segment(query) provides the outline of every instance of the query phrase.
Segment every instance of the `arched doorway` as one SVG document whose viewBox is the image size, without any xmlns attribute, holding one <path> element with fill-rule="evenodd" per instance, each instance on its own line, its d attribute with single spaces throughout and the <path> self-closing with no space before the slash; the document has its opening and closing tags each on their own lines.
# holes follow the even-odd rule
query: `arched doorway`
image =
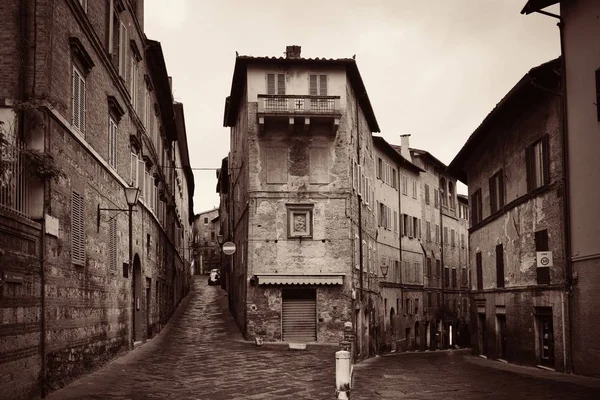
<svg viewBox="0 0 600 400">
<path fill-rule="evenodd" d="M 144 283 L 142 277 L 141 262 L 138 254 L 135 254 L 133 262 L 133 292 L 134 296 L 133 327 L 133 338 L 134 342 L 143 341 L 144 323 L 143 313 L 144 305 L 143 287 Z"/>
<path fill-rule="evenodd" d="M 418 321 L 416 322 L 415 323 L 415 350 L 420 350 L 420 325 Z"/>
</svg>

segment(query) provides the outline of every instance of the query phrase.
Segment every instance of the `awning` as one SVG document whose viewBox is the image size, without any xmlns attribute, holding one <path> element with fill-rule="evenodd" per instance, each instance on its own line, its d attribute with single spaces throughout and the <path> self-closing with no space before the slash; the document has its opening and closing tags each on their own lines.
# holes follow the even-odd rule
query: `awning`
<svg viewBox="0 0 600 400">
<path fill-rule="evenodd" d="M 345 274 L 329 274 L 323 275 L 319 274 L 313 275 L 300 275 L 278 274 L 257 274 L 258 282 L 259 285 L 342 285 Z"/>
</svg>

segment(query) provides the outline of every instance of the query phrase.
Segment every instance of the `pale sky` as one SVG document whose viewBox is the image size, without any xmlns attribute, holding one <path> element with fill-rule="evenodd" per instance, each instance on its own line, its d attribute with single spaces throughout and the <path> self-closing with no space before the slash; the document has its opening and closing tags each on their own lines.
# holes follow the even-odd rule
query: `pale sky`
<svg viewBox="0 0 600 400">
<path fill-rule="evenodd" d="M 262 56 L 283 56 L 286 45 L 301 45 L 303 57 L 348 58 L 354 54 L 383 136 L 389 143 L 400 144 L 399 134 L 411 134 L 410 146 L 428 151 L 445 163 L 449 163 L 489 112 L 529 69 L 560 55 L 557 19 L 536 14 L 525 16 L 519 13 L 527 0 L 308 0 L 300 1 L 278 0 L 145 0 L 145 31 L 149 38 L 161 42 L 168 71 L 173 78 L 174 99 L 184 104 L 191 168 L 218 168 L 229 150 L 229 129 L 222 126 L 224 100 L 230 91 L 236 51 L 241 55 Z M 195 170 L 194 212 L 198 213 L 219 205 L 215 170 Z M 466 186 L 458 186 L 458 191 L 466 194 Z"/>
</svg>

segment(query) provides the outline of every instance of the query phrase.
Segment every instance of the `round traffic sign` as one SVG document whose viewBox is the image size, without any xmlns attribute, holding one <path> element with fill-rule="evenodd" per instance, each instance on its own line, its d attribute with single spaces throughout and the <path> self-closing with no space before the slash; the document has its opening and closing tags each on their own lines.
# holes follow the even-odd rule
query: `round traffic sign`
<svg viewBox="0 0 600 400">
<path fill-rule="evenodd" d="M 540 263 L 543 265 L 548 265 L 549 263 L 549 258 L 547 257 L 543 257 L 540 259 Z"/>
<path fill-rule="evenodd" d="M 231 255 L 235 253 L 236 249 L 236 247 L 234 243 L 232 242 L 225 242 L 222 247 L 222 249 L 223 253 L 227 255 Z"/>
</svg>

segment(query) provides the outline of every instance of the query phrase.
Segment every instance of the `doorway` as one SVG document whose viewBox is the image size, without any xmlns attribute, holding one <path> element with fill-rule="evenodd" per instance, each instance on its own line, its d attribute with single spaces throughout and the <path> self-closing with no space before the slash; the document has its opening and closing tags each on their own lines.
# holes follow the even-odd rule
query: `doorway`
<svg viewBox="0 0 600 400">
<path fill-rule="evenodd" d="M 554 340 L 553 325 L 552 308 L 548 307 L 538 309 L 537 313 L 538 335 L 538 341 L 540 349 L 539 351 L 540 357 L 540 363 L 544 366 L 551 368 L 554 368 Z"/>
<path fill-rule="evenodd" d="M 502 314 L 496 315 L 496 320 L 498 339 L 498 354 L 497 358 L 505 360 L 506 358 L 506 344 L 507 340 L 506 333 L 506 315 Z"/>
<path fill-rule="evenodd" d="M 133 292 L 134 296 L 133 337 L 134 342 L 142 341 L 144 336 L 143 317 L 143 307 L 142 303 L 143 299 L 143 286 L 140 260 L 139 255 L 136 254 L 133 262 Z"/>
<path fill-rule="evenodd" d="M 487 347 L 486 324 L 486 314 L 482 313 L 478 313 L 478 337 L 479 353 L 482 355 L 487 355 Z"/>
<path fill-rule="evenodd" d="M 282 331 L 283 341 L 288 342 L 314 342 L 317 340 L 316 331 L 316 289 L 282 289 Z"/>
</svg>

